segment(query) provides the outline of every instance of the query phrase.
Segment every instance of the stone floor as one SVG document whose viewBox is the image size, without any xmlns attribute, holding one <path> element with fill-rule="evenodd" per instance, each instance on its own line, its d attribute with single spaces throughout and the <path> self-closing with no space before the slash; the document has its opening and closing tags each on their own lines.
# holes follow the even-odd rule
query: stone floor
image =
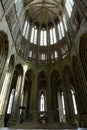
<svg viewBox="0 0 87 130">
<path fill-rule="evenodd" d="M 16 128 L 13 129 L 5 127 L 1 128 L 0 129 L 1 130 L 43 130 L 45 129 L 14 129 Z M 59 130 L 87 130 L 87 128 L 79 128 L 77 129 L 58 129 Z M 46 129 L 46 130 L 50 130 L 50 129 Z M 55 130 L 53 129 L 51 129 L 51 130 Z M 57 129 L 56 129 L 56 130 L 57 130 Z"/>
</svg>

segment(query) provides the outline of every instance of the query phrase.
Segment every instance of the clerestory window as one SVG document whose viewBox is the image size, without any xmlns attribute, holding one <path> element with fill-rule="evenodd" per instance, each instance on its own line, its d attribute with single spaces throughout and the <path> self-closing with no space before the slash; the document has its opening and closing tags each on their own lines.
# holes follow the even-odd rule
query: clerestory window
<svg viewBox="0 0 87 130">
<path fill-rule="evenodd" d="M 23 7 L 23 1 L 21 0 L 15 0 L 15 4 L 17 13 L 17 15 L 19 15 Z"/>
<path fill-rule="evenodd" d="M 23 31 L 23 36 L 27 39 L 28 39 L 29 29 L 29 24 L 26 20 Z"/>
<path fill-rule="evenodd" d="M 51 45 L 57 43 L 56 33 L 55 28 L 51 28 L 53 29 L 50 29 L 50 43 Z"/>
<path fill-rule="evenodd" d="M 40 111 L 45 111 L 45 97 L 43 93 L 42 93 L 40 97 Z"/>
<path fill-rule="evenodd" d="M 31 34 L 30 42 L 36 44 L 37 44 L 37 29 L 35 25 L 32 29 Z"/>
<path fill-rule="evenodd" d="M 63 92 L 61 93 L 62 99 L 62 105 L 63 113 L 65 116 L 65 105 L 64 100 L 64 96 Z"/>
<path fill-rule="evenodd" d="M 14 98 L 15 93 L 15 89 L 12 89 L 10 96 L 9 102 L 8 105 L 7 114 L 11 114 L 12 107 Z"/>
<path fill-rule="evenodd" d="M 71 90 L 72 97 L 74 108 L 75 115 L 76 114 L 78 114 L 77 109 L 75 98 L 74 92 L 75 91 Z"/>
<path fill-rule="evenodd" d="M 42 31 L 41 29 L 40 36 L 40 45 L 43 46 L 47 46 L 47 31 L 43 29 Z"/>
<path fill-rule="evenodd" d="M 58 25 L 59 39 L 60 41 L 64 36 L 65 35 L 64 31 L 64 27 L 62 21 L 60 21 L 60 23 Z"/>
<path fill-rule="evenodd" d="M 66 0 L 65 6 L 69 17 L 71 17 L 72 11 L 74 5 L 74 1 L 72 0 Z"/>
</svg>

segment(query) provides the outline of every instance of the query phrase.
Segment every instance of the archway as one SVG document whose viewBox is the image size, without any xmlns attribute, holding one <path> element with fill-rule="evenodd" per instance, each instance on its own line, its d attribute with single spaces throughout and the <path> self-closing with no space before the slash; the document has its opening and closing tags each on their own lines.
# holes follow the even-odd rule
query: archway
<svg viewBox="0 0 87 130">
<path fill-rule="evenodd" d="M 42 112 L 42 111 L 45 112 L 47 110 L 47 81 L 46 81 L 46 76 L 45 76 L 45 73 L 43 71 L 39 73 L 39 75 L 38 75 L 38 88 L 37 91 L 38 91 L 38 111 Z M 42 102 L 42 95 L 44 98 L 43 102 Z M 41 104 L 43 104 L 43 106 Z M 42 107 L 44 108 L 42 109 Z M 42 102 L 42 103 L 41 102 Z"/>
<path fill-rule="evenodd" d="M 8 48 L 8 38 L 6 34 L 4 32 L 0 31 L 0 79 L 5 65 L 5 63 L 7 58 L 9 46 Z"/>
</svg>

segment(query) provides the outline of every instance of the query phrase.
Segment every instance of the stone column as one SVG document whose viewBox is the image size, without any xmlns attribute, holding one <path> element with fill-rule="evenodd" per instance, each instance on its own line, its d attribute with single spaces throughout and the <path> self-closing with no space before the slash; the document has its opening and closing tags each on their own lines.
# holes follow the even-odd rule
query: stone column
<svg viewBox="0 0 87 130">
<path fill-rule="evenodd" d="M 48 67 L 47 79 L 48 77 L 47 82 L 47 111 L 51 111 L 51 98 L 52 94 L 51 96 L 51 90 L 50 77 L 50 65 L 48 65 L 49 69 Z"/>
<path fill-rule="evenodd" d="M 37 73 L 36 71 L 34 76 L 35 76 L 33 79 L 32 86 L 31 87 L 31 91 L 30 104 L 30 118 L 32 119 L 29 119 L 33 121 L 31 122 L 37 122 L 37 117 L 38 119 L 37 115 L 38 109 L 37 108 L 38 104 L 38 100 L 37 97 L 38 99 L 37 93 L 38 95 L 37 88 L 37 84 L 38 86 L 37 79 Z"/>
<path fill-rule="evenodd" d="M 74 69 L 73 67 L 74 71 L 75 80 L 77 88 L 77 92 L 79 96 L 80 107 L 79 105 L 80 109 L 80 114 L 83 114 L 81 115 L 86 114 L 87 114 L 87 94 L 86 96 L 87 92 L 87 85 L 84 74 L 83 73 L 82 67 L 80 61 L 79 62 L 79 58 L 78 56 L 78 61 L 76 60 L 74 64 Z"/>
<path fill-rule="evenodd" d="M 65 106 L 66 118 L 66 122 L 72 124 L 74 123 L 74 110 L 72 97 L 71 92 L 69 79 L 67 78 L 69 78 L 68 75 L 64 75 L 67 77 L 64 77 L 63 81 L 64 89 L 64 96 Z"/>
<path fill-rule="evenodd" d="M 19 78 L 17 81 L 15 93 L 14 103 L 13 104 L 13 108 L 11 116 L 10 123 L 15 124 L 18 119 L 19 121 L 20 115 L 20 111 L 19 106 L 22 106 L 23 105 L 23 101 L 21 101 L 23 98 L 23 90 L 25 78 L 25 74 L 24 72 L 23 77 L 20 75 L 18 76 Z"/>
</svg>

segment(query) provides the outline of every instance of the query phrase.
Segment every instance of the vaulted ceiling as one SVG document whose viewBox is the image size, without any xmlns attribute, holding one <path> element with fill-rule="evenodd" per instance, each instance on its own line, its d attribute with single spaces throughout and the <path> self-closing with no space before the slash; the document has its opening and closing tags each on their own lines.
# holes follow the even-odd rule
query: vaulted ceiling
<svg viewBox="0 0 87 130">
<path fill-rule="evenodd" d="M 29 18 L 29 21 L 30 19 L 33 23 L 37 23 L 41 25 L 44 24 L 48 24 L 52 23 L 54 26 L 55 22 L 58 22 L 60 18 L 60 16 L 63 10 L 62 6 L 64 1 L 65 0 L 24 0 L 25 4 L 25 9 L 24 9 L 26 13 L 27 18 Z"/>
</svg>

